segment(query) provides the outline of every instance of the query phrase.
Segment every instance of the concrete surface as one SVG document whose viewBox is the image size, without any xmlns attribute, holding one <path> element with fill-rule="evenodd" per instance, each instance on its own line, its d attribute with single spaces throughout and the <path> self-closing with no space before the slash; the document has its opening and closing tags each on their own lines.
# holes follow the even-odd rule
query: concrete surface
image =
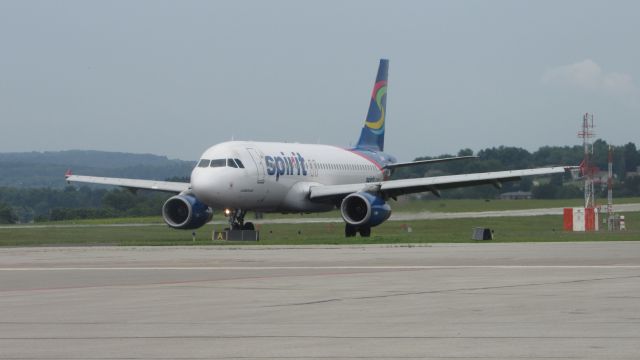
<svg viewBox="0 0 640 360">
<path fill-rule="evenodd" d="M 592 243 L 473 244 L 418 246 L 200 247 L 160 247 L 10 248 L 0 249 L 0 359 L 362 359 L 638 359 L 640 355 L 640 242 Z"/>
</svg>

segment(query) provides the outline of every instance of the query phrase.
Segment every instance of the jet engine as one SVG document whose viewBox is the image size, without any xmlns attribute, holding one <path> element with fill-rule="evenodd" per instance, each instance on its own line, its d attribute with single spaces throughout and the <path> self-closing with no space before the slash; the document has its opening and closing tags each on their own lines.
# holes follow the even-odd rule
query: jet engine
<svg viewBox="0 0 640 360">
<path fill-rule="evenodd" d="M 340 206 L 341 214 L 345 222 L 356 227 L 369 227 L 376 226 L 387 220 L 391 214 L 391 207 L 380 197 L 367 192 L 357 192 L 349 195 L 344 198 Z"/>
<path fill-rule="evenodd" d="M 205 204 L 199 201 L 198 199 L 191 195 L 177 195 L 168 199 L 164 204 L 162 210 L 163 219 L 170 227 L 178 229 L 196 229 L 206 224 L 212 217 L 212 210 Z"/>
</svg>

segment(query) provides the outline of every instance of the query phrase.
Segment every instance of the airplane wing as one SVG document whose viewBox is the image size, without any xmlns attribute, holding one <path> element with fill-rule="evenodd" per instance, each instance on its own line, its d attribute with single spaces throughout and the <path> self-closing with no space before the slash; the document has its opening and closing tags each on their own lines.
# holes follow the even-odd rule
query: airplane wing
<svg viewBox="0 0 640 360">
<path fill-rule="evenodd" d="M 393 197 L 406 194 L 430 191 L 439 196 L 439 190 L 486 184 L 491 184 L 499 188 L 503 182 L 514 181 L 526 176 L 535 176 L 562 173 L 575 167 L 549 167 L 542 168 L 481 173 L 477 173 L 431 177 L 391 180 L 378 182 L 340 185 L 323 185 L 311 187 L 309 196 L 311 200 L 317 200 L 321 201 L 336 198 L 340 198 L 352 193 L 362 191 L 378 192 L 387 197 Z"/>
<path fill-rule="evenodd" d="M 402 167 L 408 167 L 435 163 L 455 161 L 460 160 L 473 159 L 477 159 L 479 156 L 460 156 L 456 157 L 440 158 L 434 159 L 411 161 L 413 162 L 394 163 L 385 165 L 384 168 L 389 169 L 394 169 Z"/>
<path fill-rule="evenodd" d="M 99 177 L 76 175 L 66 175 L 66 180 L 68 183 L 75 182 L 87 183 L 118 186 L 133 189 L 141 189 L 161 191 L 173 193 L 180 193 L 191 188 L 189 183 L 147 180 L 120 178 Z"/>
</svg>

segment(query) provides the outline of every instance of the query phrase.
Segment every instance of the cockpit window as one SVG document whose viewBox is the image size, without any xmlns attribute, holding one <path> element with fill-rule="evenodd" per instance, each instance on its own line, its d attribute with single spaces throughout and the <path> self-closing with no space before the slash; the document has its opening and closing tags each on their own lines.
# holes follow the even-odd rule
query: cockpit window
<svg viewBox="0 0 640 360">
<path fill-rule="evenodd" d="M 236 168 L 238 167 L 234 160 L 230 158 L 228 159 L 227 160 L 227 166 L 229 167 Z"/>
<path fill-rule="evenodd" d="M 237 164 L 239 168 L 244 168 L 244 166 L 242 162 L 238 159 L 234 159 Z"/>
<path fill-rule="evenodd" d="M 226 165 L 226 159 L 212 159 L 211 162 L 210 166 L 213 167 L 225 167 Z"/>
<path fill-rule="evenodd" d="M 201 159 L 197 166 L 200 167 L 208 167 L 210 162 L 210 160 L 206 159 Z"/>
</svg>

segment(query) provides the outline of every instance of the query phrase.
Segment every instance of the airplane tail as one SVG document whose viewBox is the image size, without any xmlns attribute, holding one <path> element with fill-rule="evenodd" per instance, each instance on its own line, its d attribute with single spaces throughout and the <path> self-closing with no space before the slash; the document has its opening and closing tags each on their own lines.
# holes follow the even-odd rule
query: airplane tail
<svg viewBox="0 0 640 360">
<path fill-rule="evenodd" d="M 365 123 L 362 129 L 361 134 L 356 147 L 358 149 L 377 151 L 383 151 L 384 147 L 385 118 L 386 112 L 387 84 L 389 60 L 381 58 L 378 70 Z"/>
</svg>

